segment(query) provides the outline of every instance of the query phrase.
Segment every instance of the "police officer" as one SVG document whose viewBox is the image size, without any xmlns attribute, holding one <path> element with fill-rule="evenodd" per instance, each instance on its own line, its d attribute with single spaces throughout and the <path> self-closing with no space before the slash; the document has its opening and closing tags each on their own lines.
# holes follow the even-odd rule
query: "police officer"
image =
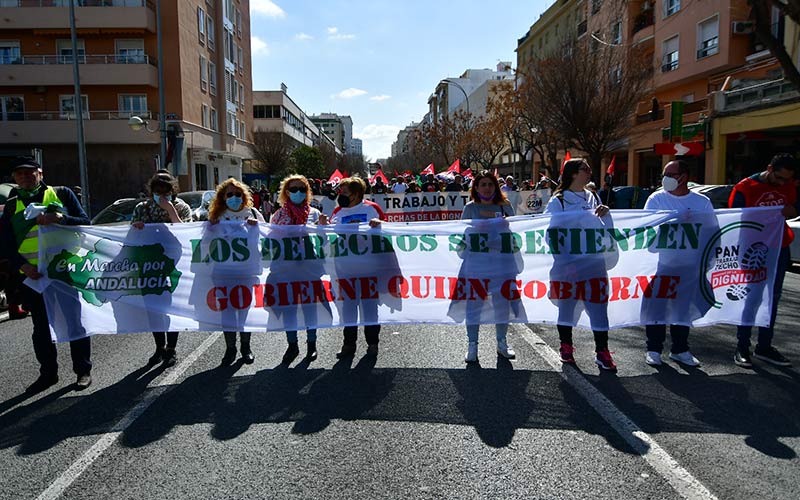
<svg viewBox="0 0 800 500">
<path fill-rule="evenodd" d="M 0 238 L 4 252 L 8 254 L 10 265 L 13 272 L 20 272 L 28 278 L 35 280 L 43 276 L 38 270 L 38 226 L 50 224 L 75 225 L 89 225 L 90 221 L 72 190 L 66 187 L 54 188 L 43 183 L 41 165 L 29 158 L 17 158 L 12 165 L 14 181 L 18 184 L 17 195 L 7 200 L 2 217 L 3 221 Z M 57 349 L 51 338 L 46 308 L 42 295 L 27 286 L 22 284 L 22 304 L 30 311 L 33 324 L 32 340 L 36 357 L 40 364 L 40 377 L 26 390 L 31 393 L 41 392 L 58 382 Z M 90 338 L 86 337 L 69 342 L 74 371 L 77 375 L 76 390 L 83 390 L 91 384 Z M 46 211 L 29 220 L 24 215 L 25 208 L 32 203 L 46 207 Z"/>
</svg>

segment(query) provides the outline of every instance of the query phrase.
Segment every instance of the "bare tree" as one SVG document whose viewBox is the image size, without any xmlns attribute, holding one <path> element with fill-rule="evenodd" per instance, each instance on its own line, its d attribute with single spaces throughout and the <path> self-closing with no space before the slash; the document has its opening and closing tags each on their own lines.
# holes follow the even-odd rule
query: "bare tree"
<svg viewBox="0 0 800 500">
<path fill-rule="evenodd" d="M 253 168 L 267 177 L 267 184 L 270 183 L 271 177 L 280 176 L 287 171 L 290 165 L 290 156 L 292 148 L 289 140 L 285 135 L 280 132 L 274 132 L 258 129 L 254 134 L 253 144 L 251 147 L 253 157 L 256 161 Z"/>
<path fill-rule="evenodd" d="M 587 153 L 592 166 L 599 171 L 602 158 L 614 144 L 627 138 L 633 126 L 633 117 L 638 103 L 648 94 L 653 66 L 653 60 L 637 49 L 625 46 L 577 41 L 568 41 L 562 51 L 535 62 L 528 77 L 538 104 L 544 130 L 553 131 L 559 136 Z"/>
<path fill-rule="evenodd" d="M 325 169 L 329 174 L 334 172 L 334 170 L 338 168 L 339 161 L 338 160 L 338 156 L 335 149 L 331 144 L 324 140 L 320 140 L 319 148 L 318 148 L 322 156 L 323 162 Z"/>
<path fill-rule="evenodd" d="M 456 158 L 468 165 L 477 159 L 476 151 L 470 143 L 472 131 L 475 127 L 476 121 L 473 115 L 460 110 L 441 117 L 435 123 L 425 123 L 412 134 L 417 152 L 427 159 L 428 163 L 433 162 L 442 165 L 450 165 Z"/>
<path fill-rule="evenodd" d="M 780 13 L 789 17 L 796 23 L 800 25 L 800 0 L 747 0 L 751 8 L 750 17 L 754 22 L 754 32 L 756 39 L 766 46 L 779 62 L 784 72 L 785 78 L 792 82 L 796 88 L 800 90 L 800 72 L 785 47 L 784 40 L 775 35 L 783 35 L 778 31 L 773 29 L 772 20 L 772 10 L 777 9 Z"/>
</svg>

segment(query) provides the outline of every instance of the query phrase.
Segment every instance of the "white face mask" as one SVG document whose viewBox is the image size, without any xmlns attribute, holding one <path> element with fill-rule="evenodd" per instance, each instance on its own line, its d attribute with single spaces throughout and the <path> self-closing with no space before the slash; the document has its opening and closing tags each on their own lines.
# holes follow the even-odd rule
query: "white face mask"
<svg viewBox="0 0 800 500">
<path fill-rule="evenodd" d="M 662 185 L 665 191 L 670 192 L 674 191 L 678 188 L 679 184 L 678 180 L 668 176 L 664 176 L 662 179 Z"/>
</svg>

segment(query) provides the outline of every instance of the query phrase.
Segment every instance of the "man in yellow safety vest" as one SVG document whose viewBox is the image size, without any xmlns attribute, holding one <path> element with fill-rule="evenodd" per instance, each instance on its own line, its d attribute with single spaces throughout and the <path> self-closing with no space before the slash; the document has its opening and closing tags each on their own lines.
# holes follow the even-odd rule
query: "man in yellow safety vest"
<svg viewBox="0 0 800 500">
<path fill-rule="evenodd" d="M 33 281 L 43 277 L 38 268 L 38 226 L 50 224 L 75 225 L 87 225 L 91 222 L 71 189 L 64 187 L 53 188 L 43 183 L 41 165 L 29 158 L 17 158 L 13 164 L 13 177 L 18 186 L 17 195 L 8 199 L 4 208 L 1 235 L 3 252 L 7 254 L 12 272 L 20 272 Z M 51 337 L 46 308 L 42 295 L 27 286 L 22 284 L 22 300 L 25 307 L 31 314 L 33 325 L 32 337 L 35 355 L 40 364 L 40 377 L 26 390 L 31 393 L 41 392 L 58 382 L 57 349 Z M 91 350 L 89 336 L 69 342 L 74 371 L 77 375 L 76 390 L 83 390 L 91 384 Z M 43 212 L 32 218 L 26 218 L 25 211 L 32 204 Z"/>
</svg>

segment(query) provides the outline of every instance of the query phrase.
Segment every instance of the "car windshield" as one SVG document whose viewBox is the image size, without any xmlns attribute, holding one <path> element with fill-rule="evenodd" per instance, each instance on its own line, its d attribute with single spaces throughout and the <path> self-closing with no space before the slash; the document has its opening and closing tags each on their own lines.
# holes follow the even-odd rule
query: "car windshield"
<svg viewBox="0 0 800 500">
<path fill-rule="evenodd" d="M 133 199 L 123 199 L 118 201 L 99 212 L 92 220 L 92 225 L 109 224 L 130 221 L 135 207 L 141 200 Z"/>
<path fill-rule="evenodd" d="M 181 193 L 177 196 L 188 204 L 193 210 L 201 207 L 204 191 L 195 191 L 193 192 Z"/>
<path fill-rule="evenodd" d="M 16 184 L 4 183 L 0 185 L 0 204 L 4 204 L 7 200 L 12 189 L 16 188 Z"/>
</svg>

